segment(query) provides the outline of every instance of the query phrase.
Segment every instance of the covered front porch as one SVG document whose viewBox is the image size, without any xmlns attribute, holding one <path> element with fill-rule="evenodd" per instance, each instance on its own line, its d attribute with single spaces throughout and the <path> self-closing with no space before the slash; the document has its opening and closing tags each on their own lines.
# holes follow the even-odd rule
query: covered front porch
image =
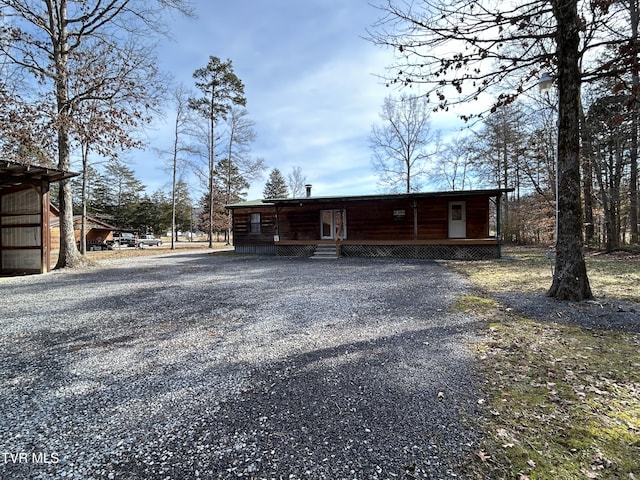
<svg viewBox="0 0 640 480">
<path fill-rule="evenodd" d="M 236 252 L 248 254 L 265 254 L 281 256 L 362 257 L 385 257 L 439 259 L 476 259 L 497 258 L 501 257 L 500 234 L 500 204 L 504 189 L 489 190 L 336 197 L 319 197 L 268 199 L 260 202 L 249 202 L 228 206 L 233 212 L 234 243 Z"/>
</svg>

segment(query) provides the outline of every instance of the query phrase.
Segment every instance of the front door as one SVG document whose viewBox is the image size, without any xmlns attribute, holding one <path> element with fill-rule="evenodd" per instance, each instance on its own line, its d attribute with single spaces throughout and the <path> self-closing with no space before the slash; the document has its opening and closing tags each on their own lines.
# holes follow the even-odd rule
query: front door
<svg viewBox="0 0 640 480">
<path fill-rule="evenodd" d="M 449 238 L 466 238 L 466 201 L 457 201 L 455 202 L 449 202 Z"/>
<path fill-rule="evenodd" d="M 346 213 L 342 210 L 321 210 L 321 239 L 325 240 L 346 239 Z"/>
</svg>

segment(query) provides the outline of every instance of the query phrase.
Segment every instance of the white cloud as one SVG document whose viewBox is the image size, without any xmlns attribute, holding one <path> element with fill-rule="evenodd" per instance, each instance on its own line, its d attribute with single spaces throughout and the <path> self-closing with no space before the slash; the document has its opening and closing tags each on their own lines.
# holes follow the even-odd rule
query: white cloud
<svg viewBox="0 0 640 480">
<path fill-rule="evenodd" d="M 206 64 L 210 55 L 232 59 L 235 73 L 244 81 L 249 115 L 255 123 L 258 137 L 253 147 L 253 155 L 264 159 L 270 168 L 278 167 L 286 176 L 294 166 L 300 166 L 317 195 L 355 195 L 377 193 L 376 179 L 371 169 L 368 139 L 371 125 L 376 122 L 385 96 L 396 92 L 386 88 L 375 75 L 382 74 L 393 59 L 392 52 L 376 47 L 362 38 L 380 13 L 365 2 L 344 2 L 340 0 L 308 0 L 304 2 L 248 0 L 241 2 L 214 2 L 199 0 L 200 18 L 196 21 L 176 20 L 174 36 L 176 41 L 163 46 L 163 67 L 171 69 L 175 78 L 189 86 L 193 85 L 192 72 Z M 151 192 L 165 184 L 156 156 L 150 151 L 138 157 L 138 173 Z M 173 114 L 168 112 L 166 124 L 158 122 L 152 136 L 152 147 L 161 148 L 171 139 L 170 122 Z M 438 117 L 436 128 L 457 122 L 452 114 Z M 248 198 L 260 198 L 264 182 L 255 182 Z"/>
</svg>

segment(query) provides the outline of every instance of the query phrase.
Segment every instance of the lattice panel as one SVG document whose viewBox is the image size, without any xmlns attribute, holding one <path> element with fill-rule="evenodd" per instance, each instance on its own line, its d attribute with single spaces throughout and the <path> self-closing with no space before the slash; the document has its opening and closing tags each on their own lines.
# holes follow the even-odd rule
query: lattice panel
<svg viewBox="0 0 640 480">
<path fill-rule="evenodd" d="M 498 258 L 498 250 L 496 245 L 370 245 L 342 245 L 340 249 L 341 256 L 348 257 L 362 257 L 436 259 L 465 260 L 476 260 Z M 244 245 L 235 247 L 236 253 L 247 254 L 272 255 L 294 257 L 310 257 L 314 254 L 315 246 L 311 245 L 262 245 Z"/>
<path fill-rule="evenodd" d="M 341 248 L 341 255 L 347 257 L 380 257 L 403 258 L 434 259 L 448 259 L 475 260 L 497 258 L 498 254 L 497 246 L 485 245 L 407 245 L 399 246 L 377 245 L 343 245 Z"/>
<path fill-rule="evenodd" d="M 276 256 L 292 256 L 309 257 L 313 255 L 315 250 L 315 246 L 311 245 L 277 245 Z"/>
</svg>

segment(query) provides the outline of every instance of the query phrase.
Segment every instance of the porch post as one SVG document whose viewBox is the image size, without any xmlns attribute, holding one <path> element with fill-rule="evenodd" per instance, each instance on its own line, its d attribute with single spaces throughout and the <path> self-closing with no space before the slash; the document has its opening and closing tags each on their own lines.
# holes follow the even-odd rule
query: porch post
<svg viewBox="0 0 640 480">
<path fill-rule="evenodd" d="M 41 235 L 40 239 L 41 257 L 41 264 L 40 273 L 46 273 L 50 271 L 50 247 L 51 241 L 50 236 L 49 213 L 49 205 L 50 199 L 48 186 L 42 186 L 38 188 L 38 192 L 40 201 L 41 223 Z"/>
<path fill-rule="evenodd" d="M 501 198 L 502 192 L 499 192 L 496 197 L 496 222 L 497 220 L 496 226 L 497 242 L 498 258 L 501 258 Z"/>
<path fill-rule="evenodd" d="M 414 240 L 418 240 L 418 220 L 417 216 L 418 212 L 418 207 L 417 200 L 414 200 L 412 204 L 413 208 L 414 231 Z"/>
</svg>

